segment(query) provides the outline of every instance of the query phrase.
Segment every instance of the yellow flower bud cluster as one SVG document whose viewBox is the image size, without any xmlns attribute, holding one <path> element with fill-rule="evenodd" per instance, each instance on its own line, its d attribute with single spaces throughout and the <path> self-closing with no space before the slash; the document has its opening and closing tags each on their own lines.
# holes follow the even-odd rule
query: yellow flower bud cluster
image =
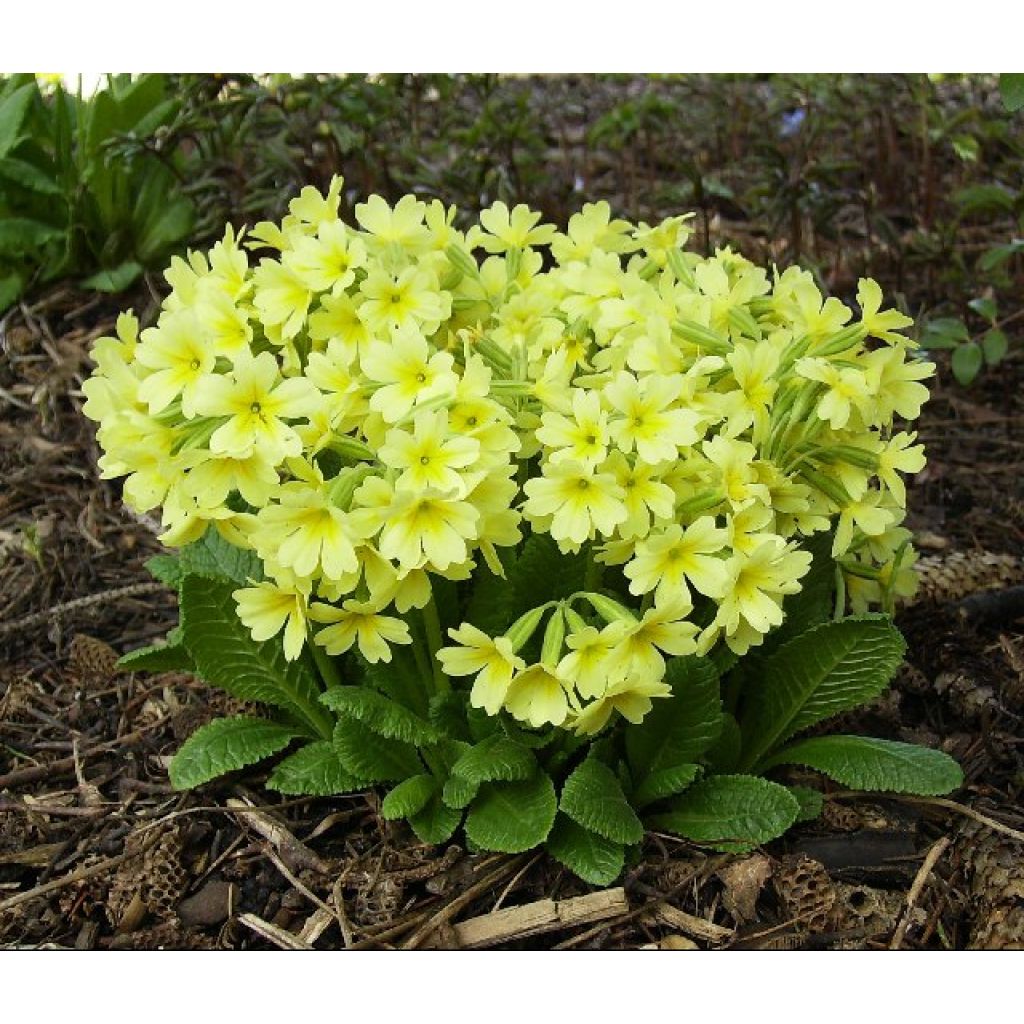
<svg viewBox="0 0 1024 1024">
<path fill-rule="evenodd" d="M 740 655 L 783 621 L 782 598 L 799 591 L 811 561 L 800 540 L 829 529 L 854 608 L 887 602 L 913 586 L 902 474 L 923 468 L 923 448 L 893 423 L 917 418 L 933 366 L 914 356 L 907 317 L 883 307 L 878 284 L 860 281 L 859 316 L 836 298 L 823 298 L 811 274 L 796 267 L 770 275 L 727 248 L 706 259 L 686 250 L 686 216 L 652 226 L 613 219 L 607 203 L 586 205 L 561 233 L 526 207 L 494 203 L 465 234 L 455 227 L 455 209 L 406 196 L 392 208 L 378 195 L 355 207 L 356 228 L 339 219 L 340 178 L 325 195 L 305 188 L 283 220 L 174 261 L 165 275 L 171 288 L 155 325 L 142 331 L 131 313 L 119 318 L 116 337 L 97 341 L 84 413 L 98 421 L 104 477 L 125 477 L 124 500 L 139 513 L 161 507 L 166 545 L 186 545 L 212 526 L 234 544 L 258 553 L 267 578 L 237 591 L 238 615 L 258 641 L 283 632 L 286 656 L 296 658 L 310 636 L 331 655 L 356 647 L 371 662 L 391 660 L 391 645 L 413 642 L 406 616 L 431 602 L 433 577 L 462 581 L 503 570 L 499 550 L 520 544 L 526 533 L 548 534 L 566 554 L 585 550 L 607 585 L 536 609 L 504 636 L 491 637 L 467 622 L 449 632 L 456 645 L 431 651 L 449 677 L 473 676 L 472 704 L 528 722 L 597 731 L 615 711 L 636 722 L 667 689 L 664 655 L 707 654 L 720 641 Z M 543 637 L 540 659 L 524 657 L 534 632 Z"/>
</svg>

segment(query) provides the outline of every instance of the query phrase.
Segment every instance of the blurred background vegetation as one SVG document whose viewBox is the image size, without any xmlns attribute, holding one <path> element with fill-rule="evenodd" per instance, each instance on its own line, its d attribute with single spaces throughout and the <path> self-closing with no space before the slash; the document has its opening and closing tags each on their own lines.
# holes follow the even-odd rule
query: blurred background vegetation
<svg viewBox="0 0 1024 1024">
<path fill-rule="evenodd" d="M 768 75 L 586 76 L 410 75 L 151 75 L 106 77 L 91 96 L 69 91 L 55 75 L 0 77 L 0 313 L 63 281 L 86 290 L 117 293 L 146 281 L 154 291 L 170 254 L 211 243 L 231 221 L 236 227 L 282 216 L 289 201 L 305 183 L 325 186 L 334 173 L 344 174 L 348 209 L 374 191 L 393 201 L 408 191 L 454 203 L 467 218 L 496 199 L 528 203 L 562 226 L 583 203 L 606 198 L 617 214 L 649 221 L 686 210 L 697 212 L 697 247 L 733 245 L 754 261 L 805 264 L 831 293 L 851 298 L 859 275 L 870 272 L 922 326 L 922 339 L 929 349 L 950 349 L 953 375 L 963 384 L 1008 357 L 1019 315 L 1024 246 L 1024 75 Z"/>
</svg>

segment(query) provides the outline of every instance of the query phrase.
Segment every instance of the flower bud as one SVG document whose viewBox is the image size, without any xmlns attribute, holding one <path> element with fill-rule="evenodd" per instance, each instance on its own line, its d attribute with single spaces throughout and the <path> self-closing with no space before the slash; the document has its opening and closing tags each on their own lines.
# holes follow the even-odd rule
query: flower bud
<svg viewBox="0 0 1024 1024">
<path fill-rule="evenodd" d="M 525 613 L 513 623 L 505 633 L 505 637 L 509 640 L 513 650 L 517 652 L 528 642 L 538 627 L 545 613 L 550 606 L 549 604 L 544 604 Z"/>
<path fill-rule="evenodd" d="M 581 595 L 591 604 L 597 614 L 609 624 L 618 621 L 633 624 L 638 621 L 635 615 L 627 608 L 618 602 L 602 594 L 591 592 L 586 592 Z"/>
<path fill-rule="evenodd" d="M 566 623 L 561 604 L 559 604 L 549 620 L 543 637 L 541 655 L 541 662 L 552 669 L 560 658 L 566 631 Z"/>
<path fill-rule="evenodd" d="M 479 269 L 476 262 L 472 256 L 455 244 L 451 244 L 445 249 L 445 254 L 451 264 L 465 276 L 475 280 L 479 278 Z"/>
<path fill-rule="evenodd" d="M 727 355 L 732 349 L 728 341 L 709 329 L 693 321 L 682 319 L 673 322 L 672 331 L 684 340 L 717 355 Z"/>
</svg>

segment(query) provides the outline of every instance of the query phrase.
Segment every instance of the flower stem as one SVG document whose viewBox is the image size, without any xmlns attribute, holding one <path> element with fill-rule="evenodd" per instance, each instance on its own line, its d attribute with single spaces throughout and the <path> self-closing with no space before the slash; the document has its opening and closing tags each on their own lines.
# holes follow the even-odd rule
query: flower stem
<svg viewBox="0 0 1024 1024">
<path fill-rule="evenodd" d="M 326 688 L 330 689 L 342 685 L 342 680 L 333 660 L 321 646 L 310 640 L 308 646 L 312 651 L 314 661 Z"/>
<path fill-rule="evenodd" d="M 450 691 L 450 683 L 443 671 L 437 657 L 437 653 L 444 644 L 438 611 L 435 599 L 432 592 L 429 603 L 423 608 L 422 612 L 426 633 L 436 692 L 442 694 Z"/>
<path fill-rule="evenodd" d="M 594 555 L 594 549 L 592 544 L 587 546 L 586 555 L 586 562 L 584 584 L 584 591 L 591 592 L 599 592 L 601 585 L 603 573 L 603 565 L 597 561 Z"/>
</svg>

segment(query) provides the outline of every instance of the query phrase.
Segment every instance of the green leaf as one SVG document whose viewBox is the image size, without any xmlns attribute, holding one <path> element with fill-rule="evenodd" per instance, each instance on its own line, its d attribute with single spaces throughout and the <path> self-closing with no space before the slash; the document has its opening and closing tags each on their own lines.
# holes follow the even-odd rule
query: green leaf
<svg viewBox="0 0 1024 1024">
<path fill-rule="evenodd" d="M 0 157 L 5 156 L 17 143 L 32 101 L 39 93 L 35 81 L 20 87 L 4 98 L 0 106 Z"/>
<path fill-rule="evenodd" d="M 382 737 L 354 719 L 342 718 L 337 724 L 334 734 L 334 743 L 342 763 L 347 771 L 356 777 L 370 782 L 400 781 L 423 772 L 423 766 L 415 747 L 403 742 Z"/>
<path fill-rule="evenodd" d="M 133 260 L 127 260 L 112 268 L 104 268 L 83 279 L 80 283 L 83 288 L 108 293 L 117 293 L 126 289 L 142 275 L 143 268 L 139 263 Z"/>
<path fill-rule="evenodd" d="M 1002 73 L 999 77 L 999 88 L 1004 106 L 1008 112 L 1016 112 L 1024 107 L 1024 73 Z"/>
<path fill-rule="evenodd" d="M 929 349 L 953 348 L 958 344 L 969 340 L 970 335 L 966 325 L 960 318 L 939 318 L 926 322 L 921 340 L 922 346 Z"/>
<path fill-rule="evenodd" d="M 452 766 L 452 775 L 477 784 L 498 781 L 521 781 L 529 778 L 536 771 L 537 763 L 535 757 L 529 749 L 503 735 L 496 735 L 487 738 L 469 749 Z"/>
<path fill-rule="evenodd" d="M 984 216 L 1010 212 L 1013 210 L 1015 197 L 1013 192 L 1000 185 L 992 184 L 978 184 L 959 189 L 952 197 L 962 216 Z"/>
<path fill-rule="evenodd" d="M 910 744 L 858 736 L 833 735 L 813 738 L 799 742 L 776 754 L 769 760 L 769 766 L 779 764 L 798 764 L 815 769 L 846 786 L 859 790 L 896 792 L 930 796 L 947 794 L 963 784 L 963 773 L 956 761 L 941 751 Z"/>
<path fill-rule="evenodd" d="M 796 733 L 823 720 L 871 700 L 885 689 L 901 662 L 906 647 L 902 637 L 887 616 L 867 615 L 821 624 L 785 644 L 762 663 L 762 672 L 745 688 L 743 713 L 740 722 L 743 738 L 742 770 L 750 770 L 767 754 Z"/>
<path fill-rule="evenodd" d="M 393 700 L 375 691 L 363 687 L 349 686 L 337 686 L 329 689 L 319 697 L 321 702 L 340 715 L 360 722 L 372 732 L 383 737 L 419 746 L 438 742 L 442 737 L 436 728 Z"/>
<path fill-rule="evenodd" d="M 130 671 L 170 672 L 175 671 L 196 671 L 193 659 L 179 638 L 176 642 L 170 641 L 146 646 L 127 653 L 120 658 L 117 663 L 118 667 Z"/>
<path fill-rule="evenodd" d="M 990 366 L 997 365 L 1005 356 L 1008 350 L 1008 338 L 1002 330 L 993 328 L 984 335 L 981 343 L 986 364 Z"/>
<path fill-rule="evenodd" d="M 626 750 L 631 771 L 638 783 L 642 783 L 649 774 L 695 762 L 713 745 L 722 727 L 722 717 L 718 675 L 710 660 L 693 657 L 670 659 L 665 679 L 672 687 L 673 693 L 670 698 L 658 701 L 640 725 L 627 727 L 625 731 Z"/>
<path fill-rule="evenodd" d="M 381 816 L 388 820 L 394 820 L 411 817 L 422 811 L 438 789 L 437 779 L 429 774 L 420 774 L 406 779 L 393 788 L 385 797 L 381 805 Z"/>
<path fill-rule="evenodd" d="M 0 178 L 3 178 L 40 195 L 60 195 L 60 187 L 51 174 L 28 161 L 12 157 L 0 159 Z"/>
<path fill-rule="evenodd" d="M 800 808 L 796 822 L 812 821 L 819 818 L 822 812 L 824 800 L 821 791 L 803 785 L 793 785 L 788 787 L 789 791 L 796 799 Z"/>
<path fill-rule="evenodd" d="M 1024 252 L 1024 241 L 1015 241 L 1008 244 L 993 247 L 986 250 L 979 258 L 977 264 L 978 270 L 985 273 L 993 271 L 1019 253 Z"/>
<path fill-rule="evenodd" d="M 580 878 L 592 885 L 607 886 L 616 880 L 622 872 L 625 860 L 624 847 L 582 827 L 561 813 L 557 818 L 545 845 L 549 853 Z"/>
<path fill-rule="evenodd" d="M 966 386 L 973 382 L 982 368 L 984 360 L 982 347 L 973 341 L 958 346 L 953 352 L 951 363 L 953 374 L 959 384 Z"/>
<path fill-rule="evenodd" d="M 639 809 L 655 802 L 681 793 L 693 783 L 701 772 L 700 766 L 693 764 L 682 764 L 669 768 L 661 769 L 647 775 L 631 794 L 631 804 Z"/>
<path fill-rule="evenodd" d="M 557 799 L 551 779 L 543 772 L 537 772 L 531 779 L 517 782 L 485 784 L 471 806 L 465 824 L 465 831 L 470 840 L 483 850 L 508 853 L 519 853 L 531 849 L 544 842 L 551 830 L 557 809 Z"/>
<path fill-rule="evenodd" d="M 479 791 L 481 783 L 470 781 L 460 776 L 452 775 L 445 782 L 442 791 L 442 800 L 447 806 L 457 809 L 464 809 L 474 800 Z"/>
<path fill-rule="evenodd" d="M 0 313 L 5 312 L 21 295 L 24 284 L 22 277 L 16 273 L 0 275 Z"/>
<path fill-rule="evenodd" d="M 250 580 L 259 581 L 263 579 L 262 565 L 254 552 L 241 549 L 226 540 L 211 526 L 201 539 L 182 548 L 178 554 L 182 575 L 193 574 L 223 577 L 245 586 Z"/>
<path fill-rule="evenodd" d="M 613 842 L 628 845 L 639 843 L 644 835 L 643 825 L 626 798 L 614 770 L 591 756 L 578 766 L 564 783 L 558 808 L 579 825 Z"/>
<path fill-rule="evenodd" d="M 19 217 L 0 218 L 0 254 L 23 260 L 26 254 L 51 242 L 64 237 L 65 232 L 61 229 L 29 218 Z"/>
<path fill-rule="evenodd" d="M 169 770 L 171 784 L 178 790 L 194 788 L 222 775 L 256 763 L 282 750 L 299 733 L 291 727 L 268 721 L 249 717 L 234 717 L 214 720 L 191 735 L 174 757 Z"/>
<path fill-rule="evenodd" d="M 329 741 L 321 740 L 307 744 L 280 762 L 272 772 L 266 783 L 266 788 L 288 795 L 330 796 L 362 791 L 368 788 L 365 781 L 354 776 L 346 770 L 333 744 Z"/>
<path fill-rule="evenodd" d="M 292 662 L 286 661 L 280 637 L 257 643 L 238 618 L 232 593 L 237 585 L 229 579 L 187 575 L 182 582 L 180 595 L 181 625 L 185 645 L 192 657 L 199 675 L 208 682 L 241 699 L 269 704 L 287 711 L 304 723 L 312 736 L 330 737 L 333 725 L 330 715 L 318 702 L 320 691 L 315 670 L 306 655 Z"/>
<path fill-rule="evenodd" d="M 982 296 L 971 300 L 967 306 L 985 320 L 994 321 L 997 315 L 998 309 L 995 300 L 989 297 Z"/>
<path fill-rule="evenodd" d="M 782 607 L 785 617 L 783 624 L 768 635 L 763 648 L 754 650 L 760 653 L 769 654 L 782 644 L 811 628 L 831 618 L 835 603 L 835 561 L 831 553 L 833 538 L 831 532 L 822 532 L 804 541 L 802 547 L 813 555 L 811 568 L 801 581 L 801 590 L 784 598 Z"/>
<path fill-rule="evenodd" d="M 743 775 L 710 777 L 695 784 L 676 801 L 671 811 L 660 814 L 653 819 L 656 825 L 681 836 L 726 852 L 742 852 L 780 836 L 796 821 L 800 808 L 798 801 L 785 787 L 764 779 Z"/>
<path fill-rule="evenodd" d="M 162 554 L 151 557 L 143 565 L 154 578 L 170 587 L 177 589 L 183 577 L 180 560 L 177 556 L 169 554 Z"/>
<path fill-rule="evenodd" d="M 423 809 L 408 819 L 409 824 L 418 838 L 424 843 L 435 845 L 445 842 L 452 836 L 462 820 L 462 811 L 446 806 L 441 800 L 439 794 L 435 793 Z"/>
</svg>

